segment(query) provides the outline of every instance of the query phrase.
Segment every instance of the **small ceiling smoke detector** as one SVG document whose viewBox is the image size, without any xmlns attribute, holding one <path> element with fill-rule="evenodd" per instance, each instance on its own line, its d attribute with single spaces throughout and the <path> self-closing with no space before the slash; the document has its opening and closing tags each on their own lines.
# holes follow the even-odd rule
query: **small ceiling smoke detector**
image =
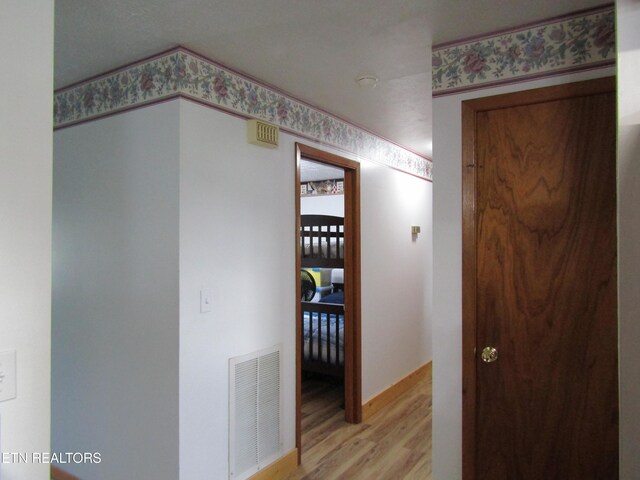
<svg viewBox="0 0 640 480">
<path fill-rule="evenodd" d="M 374 75 L 359 75 L 354 81 L 361 87 L 370 89 L 375 88 L 379 81 L 378 77 Z"/>
</svg>

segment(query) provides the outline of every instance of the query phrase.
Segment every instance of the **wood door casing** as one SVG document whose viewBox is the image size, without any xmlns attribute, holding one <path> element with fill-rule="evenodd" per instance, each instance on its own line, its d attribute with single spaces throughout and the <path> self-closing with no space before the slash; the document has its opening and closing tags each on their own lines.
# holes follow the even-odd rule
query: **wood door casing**
<svg viewBox="0 0 640 480">
<path fill-rule="evenodd" d="M 473 149 L 465 148 L 465 209 L 465 221 L 473 221 L 473 233 L 465 223 L 464 250 L 475 249 L 466 253 L 463 296 L 474 296 L 473 301 L 465 301 L 463 333 L 465 350 L 473 343 L 476 353 L 465 352 L 464 395 L 474 400 L 464 399 L 464 425 L 464 479 L 613 479 L 618 477 L 616 246 L 615 94 L 611 80 L 580 83 L 577 95 L 565 86 L 511 95 L 512 107 L 502 98 L 494 109 L 489 98 L 468 106 L 467 114 L 473 116 Z M 496 346 L 500 358 L 494 363 L 483 363 L 479 357 L 484 346 Z M 552 90 L 570 92 L 569 96 L 550 94 Z M 592 92 L 583 89 L 589 83 L 594 87 Z"/>
</svg>

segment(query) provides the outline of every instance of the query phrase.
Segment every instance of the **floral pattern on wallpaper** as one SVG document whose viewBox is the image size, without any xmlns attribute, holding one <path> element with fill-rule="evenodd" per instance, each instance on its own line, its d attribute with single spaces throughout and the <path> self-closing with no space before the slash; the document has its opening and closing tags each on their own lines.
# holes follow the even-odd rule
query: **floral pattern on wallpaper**
<svg viewBox="0 0 640 480">
<path fill-rule="evenodd" d="M 344 180 L 330 179 L 329 180 L 313 181 L 305 182 L 301 183 L 301 195 L 304 196 L 327 195 L 344 194 Z"/>
<path fill-rule="evenodd" d="M 287 130 L 338 148 L 360 157 L 398 169 L 426 179 L 432 180 L 432 165 L 431 161 L 342 120 L 238 74 L 183 49 L 179 48 L 161 56 L 91 81 L 56 92 L 54 99 L 54 126 L 58 128 L 130 108 L 179 96 L 190 97 L 200 102 L 246 116 L 263 119 Z"/>
<path fill-rule="evenodd" d="M 432 86 L 434 95 L 481 87 L 485 83 L 493 84 L 533 75 L 552 74 L 556 71 L 586 68 L 603 64 L 610 65 L 615 62 L 615 17 L 613 7 L 608 7 L 604 10 L 563 19 L 513 32 L 488 37 L 467 43 L 434 49 L 432 53 Z"/>
</svg>

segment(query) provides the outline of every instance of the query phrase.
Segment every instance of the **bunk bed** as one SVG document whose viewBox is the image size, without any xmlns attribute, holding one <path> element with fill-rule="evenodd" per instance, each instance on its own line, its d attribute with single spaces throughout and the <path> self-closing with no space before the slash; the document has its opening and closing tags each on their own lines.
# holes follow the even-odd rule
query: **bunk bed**
<svg viewBox="0 0 640 480">
<path fill-rule="evenodd" d="M 301 265 L 303 269 L 311 269 L 315 268 L 332 269 L 332 293 L 316 301 L 301 301 L 302 343 L 302 370 L 340 377 L 344 377 L 344 295 L 343 291 L 344 247 L 344 218 L 325 215 L 301 215 L 300 235 L 301 257 Z"/>
</svg>

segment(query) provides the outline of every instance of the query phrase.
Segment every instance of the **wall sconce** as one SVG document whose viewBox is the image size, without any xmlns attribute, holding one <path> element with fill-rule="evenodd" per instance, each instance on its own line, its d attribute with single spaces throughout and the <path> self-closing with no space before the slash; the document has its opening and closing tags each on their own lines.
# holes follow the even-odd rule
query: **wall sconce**
<svg viewBox="0 0 640 480">
<path fill-rule="evenodd" d="M 412 237 L 413 235 L 414 239 L 419 235 L 421 231 L 421 227 L 419 226 L 412 226 L 411 229 Z"/>
</svg>

